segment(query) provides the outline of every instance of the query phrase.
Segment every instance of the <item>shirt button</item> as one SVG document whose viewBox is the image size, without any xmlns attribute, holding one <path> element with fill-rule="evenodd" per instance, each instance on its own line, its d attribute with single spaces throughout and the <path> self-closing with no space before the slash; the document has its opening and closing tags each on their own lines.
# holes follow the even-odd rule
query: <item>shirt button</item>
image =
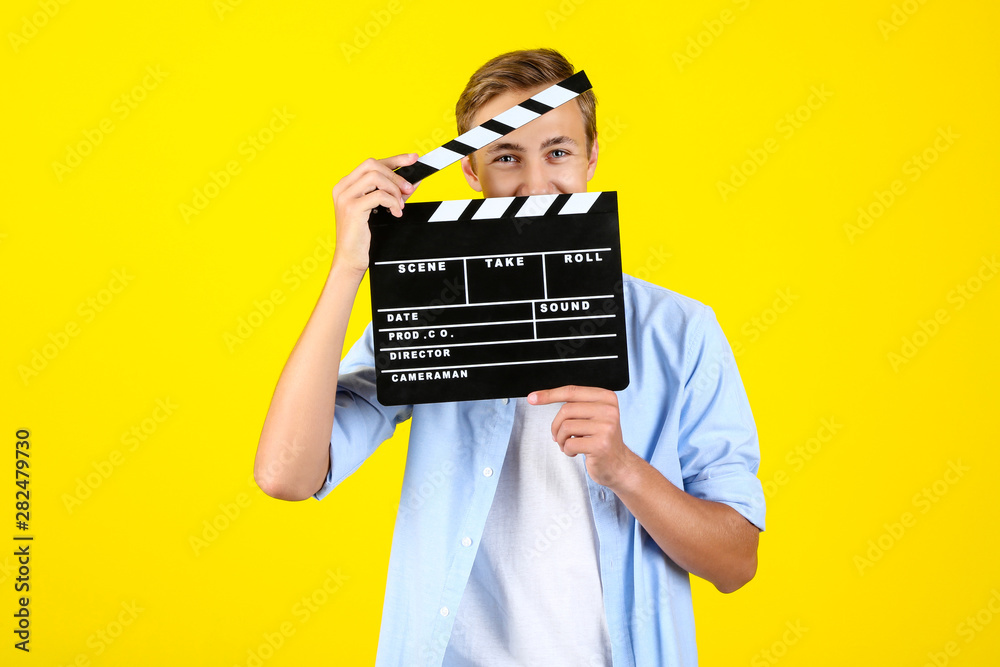
<svg viewBox="0 0 1000 667">
<path fill-rule="evenodd" d="M 509 399 L 507 398 L 503 398 L 502 401 L 503 404 L 506 405 L 509 403 Z"/>
<path fill-rule="evenodd" d="M 601 501 L 604 501 L 606 498 L 606 494 L 604 490 L 602 489 L 599 493 L 599 497 Z"/>
<path fill-rule="evenodd" d="M 449 609 L 446 607 L 442 607 L 440 610 L 440 614 L 444 617 L 448 616 L 449 614 Z"/>
<path fill-rule="evenodd" d="M 491 477 L 493 474 L 493 469 L 489 467 L 487 467 L 483 469 L 483 475 L 486 477 Z"/>
<path fill-rule="evenodd" d="M 468 547 L 471 546 L 472 542 L 471 538 L 467 537 L 463 537 L 461 541 L 461 543 L 464 547 Z"/>
</svg>

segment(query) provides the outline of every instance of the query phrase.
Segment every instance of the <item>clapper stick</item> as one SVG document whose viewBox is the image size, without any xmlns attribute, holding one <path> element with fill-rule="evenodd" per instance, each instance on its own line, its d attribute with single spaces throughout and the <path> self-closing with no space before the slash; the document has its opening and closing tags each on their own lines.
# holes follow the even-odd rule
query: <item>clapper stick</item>
<svg viewBox="0 0 1000 667">
<path fill-rule="evenodd" d="M 455 139 L 418 158 L 414 164 L 398 168 L 394 172 L 411 183 L 415 183 L 435 173 L 477 150 L 510 133 L 547 112 L 575 98 L 592 87 L 585 73 L 581 70 L 564 80 L 555 84 L 466 132 Z"/>
</svg>

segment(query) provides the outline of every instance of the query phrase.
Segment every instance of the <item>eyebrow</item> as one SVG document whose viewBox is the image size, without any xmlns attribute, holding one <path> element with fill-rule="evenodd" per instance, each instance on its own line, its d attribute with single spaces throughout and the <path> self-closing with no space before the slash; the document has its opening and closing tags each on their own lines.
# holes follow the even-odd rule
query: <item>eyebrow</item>
<svg viewBox="0 0 1000 667">
<path fill-rule="evenodd" d="M 500 143 L 491 144 L 487 149 L 487 154 L 492 154 L 509 151 L 520 152 L 526 152 L 526 149 L 522 145 L 510 142 L 502 142 Z"/>
<path fill-rule="evenodd" d="M 526 148 L 520 144 L 509 142 L 501 142 L 492 144 L 488 147 L 486 152 L 491 155 L 496 153 L 508 151 L 519 152 L 527 152 Z M 540 145 L 540 151 L 556 145 L 565 144 L 577 145 L 576 141 L 570 137 L 564 135 L 560 135 L 546 140 Z"/>
<path fill-rule="evenodd" d="M 547 140 L 541 145 L 541 149 L 549 148 L 550 147 L 561 144 L 568 144 L 577 145 L 577 142 L 573 139 L 564 135 L 553 137 Z"/>
</svg>

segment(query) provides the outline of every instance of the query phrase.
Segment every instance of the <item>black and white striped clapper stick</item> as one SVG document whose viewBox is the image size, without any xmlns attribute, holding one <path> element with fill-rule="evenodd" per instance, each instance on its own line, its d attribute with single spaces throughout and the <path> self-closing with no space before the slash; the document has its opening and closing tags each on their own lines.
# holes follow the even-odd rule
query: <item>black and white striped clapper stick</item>
<svg viewBox="0 0 1000 667">
<path fill-rule="evenodd" d="M 545 89 L 529 99 L 514 106 L 438 148 L 422 156 L 413 164 L 398 168 L 394 171 L 412 184 L 418 182 L 531 121 L 543 114 L 575 98 L 592 87 L 585 73 L 581 70 L 568 78 Z"/>
</svg>

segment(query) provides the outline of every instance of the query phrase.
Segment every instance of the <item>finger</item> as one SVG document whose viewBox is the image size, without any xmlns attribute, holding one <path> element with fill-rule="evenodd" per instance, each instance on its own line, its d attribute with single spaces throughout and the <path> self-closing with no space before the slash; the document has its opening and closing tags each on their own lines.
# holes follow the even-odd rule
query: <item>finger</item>
<svg viewBox="0 0 1000 667">
<path fill-rule="evenodd" d="M 528 395 L 527 400 L 532 405 L 544 405 L 559 402 L 603 401 L 617 403 L 617 398 L 614 392 L 603 388 L 568 385 L 552 389 L 536 391 Z"/>
<path fill-rule="evenodd" d="M 553 433 L 553 439 L 563 445 L 570 439 L 590 438 L 606 430 L 601 428 L 598 423 L 588 419 L 568 419 L 562 420 Z"/>
<path fill-rule="evenodd" d="M 575 457 L 579 454 L 583 454 L 586 455 L 590 453 L 589 449 L 581 445 L 586 445 L 590 440 L 586 438 L 573 438 L 568 440 L 567 440 L 561 449 L 564 454 L 570 457 Z"/>
<path fill-rule="evenodd" d="M 399 187 L 397 182 L 388 175 L 382 172 L 372 171 L 367 174 L 343 194 L 348 198 L 359 198 L 376 190 L 383 191 L 398 199 L 402 199 L 403 193 Z"/>
<path fill-rule="evenodd" d="M 355 201 L 359 204 L 362 212 L 369 212 L 377 207 L 382 206 L 390 210 L 391 214 L 396 217 L 401 217 L 402 213 L 402 204 L 399 198 L 395 197 L 388 192 L 383 190 L 374 190 L 364 195 Z"/>
<path fill-rule="evenodd" d="M 418 159 L 419 155 L 418 153 L 405 153 L 377 160 L 386 165 L 390 170 L 394 170 L 402 166 L 407 166 L 413 164 Z"/>
<path fill-rule="evenodd" d="M 399 189 L 396 182 L 390 176 L 392 175 L 379 171 L 371 171 L 345 191 L 340 193 L 339 197 L 335 197 L 335 207 L 350 207 L 352 201 L 358 200 L 376 191 L 384 192 L 393 198 L 395 204 L 382 203 L 381 205 L 392 210 L 395 217 L 400 217 L 403 206 L 406 198 Z M 365 213 L 371 208 L 364 208 Z"/>
<path fill-rule="evenodd" d="M 360 181 L 372 172 L 382 173 L 397 183 L 397 188 L 406 180 L 393 173 L 393 169 L 415 162 L 419 154 L 414 153 L 407 153 L 377 160 L 373 158 L 366 159 L 340 181 L 334 188 L 333 194 L 336 198 L 341 193 L 351 189 Z M 413 187 L 411 185 L 408 192 L 412 192 Z"/>
<path fill-rule="evenodd" d="M 588 455 L 592 453 L 594 440 L 593 437 L 585 436 L 583 437 L 576 437 L 568 438 L 560 442 L 559 445 L 561 452 L 568 456 L 573 457 L 579 454 Z"/>
<path fill-rule="evenodd" d="M 411 189 L 408 194 L 404 194 L 403 198 L 404 202 L 408 200 L 410 196 L 411 197 L 422 182 L 422 180 L 415 183 L 411 184 Z"/>
<path fill-rule="evenodd" d="M 586 419 L 610 422 L 615 423 L 619 421 L 620 417 L 619 411 L 617 406 L 603 401 L 597 401 L 593 402 L 569 402 L 564 404 L 560 409 L 556 416 L 559 419 Z"/>
<path fill-rule="evenodd" d="M 419 156 L 417 153 L 407 153 L 385 158 L 379 161 L 388 168 L 391 176 L 397 185 L 407 196 L 412 194 L 419 183 L 411 183 L 402 177 L 394 173 L 394 170 L 402 166 L 407 166 L 415 163 Z"/>
<path fill-rule="evenodd" d="M 346 191 L 353 187 L 356 183 L 370 172 L 374 170 L 381 170 L 385 168 L 379 161 L 373 158 L 367 158 L 354 169 L 340 180 L 334 187 L 333 192 L 335 197 L 339 196 Z"/>
</svg>

